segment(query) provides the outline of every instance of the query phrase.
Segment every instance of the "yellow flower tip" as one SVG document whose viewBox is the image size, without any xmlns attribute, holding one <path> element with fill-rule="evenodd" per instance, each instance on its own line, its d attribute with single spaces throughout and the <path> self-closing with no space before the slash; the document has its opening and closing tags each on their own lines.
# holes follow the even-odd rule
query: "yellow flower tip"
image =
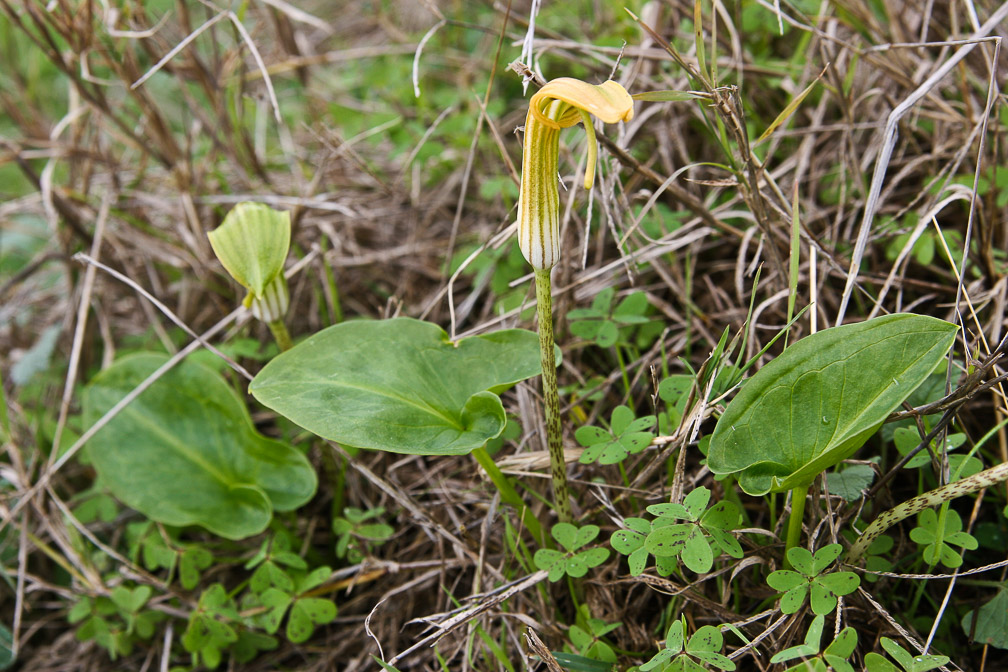
<svg viewBox="0 0 1008 672">
<path fill-rule="evenodd" d="M 577 123 L 581 118 L 577 110 L 581 110 L 597 117 L 605 123 L 615 123 L 621 121 L 631 121 L 634 113 L 634 101 L 624 87 L 615 81 L 609 80 L 600 85 L 594 85 L 572 78 L 563 77 L 552 80 L 542 87 L 530 100 L 530 111 L 541 122 L 553 128 L 568 127 Z M 559 100 L 576 109 L 562 111 L 555 120 L 547 117 L 545 106 L 552 100 Z"/>
<path fill-rule="evenodd" d="M 632 120 L 634 100 L 620 83 L 609 80 L 600 85 L 594 85 L 572 78 L 558 78 L 547 83 L 531 98 L 526 121 L 518 221 L 519 243 L 526 260 L 537 270 L 547 270 L 559 261 L 558 200 L 556 173 L 557 169 L 559 130 L 583 122 L 588 138 L 588 156 L 584 184 L 586 189 L 592 188 L 597 154 L 597 144 L 590 116 L 594 115 L 606 123 Z"/>
</svg>

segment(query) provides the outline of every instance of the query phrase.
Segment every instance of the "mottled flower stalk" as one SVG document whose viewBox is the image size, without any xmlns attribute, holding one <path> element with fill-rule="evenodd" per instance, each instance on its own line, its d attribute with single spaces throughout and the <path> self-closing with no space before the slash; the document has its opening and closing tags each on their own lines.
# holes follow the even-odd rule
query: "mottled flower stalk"
<svg viewBox="0 0 1008 672">
<path fill-rule="evenodd" d="M 631 120 L 633 113 L 633 100 L 622 86 L 612 80 L 596 86 L 572 78 L 561 78 L 549 82 L 532 97 L 525 125 L 518 227 L 519 245 L 523 254 L 535 271 L 538 318 L 543 374 L 543 392 L 547 437 L 555 505 L 560 521 L 570 522 L 572 517 L 563 445 L 556 371 L 551 303 L 551 269 L 560 260 L 559 225 L 558 162 L 560 130 L 582 122 L 588 136 L 588 158 L 584 183 L 585 189 L 591 189 L 594 177 L 597 149 L 591 114 L 608 123 Z"/>
<path fill-rule="evenodd" d="M 563 522 L 572 522 L 573 518 L 571 508 L 566 472 L 566 463 L 562 442 L 562 432 L 554 346 L 550 270 L 535 269 L 535 275 L 539 336 L 541 352 L 543 398 L 548 450 L 550 458 L 553 494 L 559 520 Z"/>
<path fill-rule="evenodd" d="M 845 563 L 855 565 L 875 539 L 893 525 L 928 508 L 940 505 L 955 498 L 972 493 L 1008 480 L 1008 461 L 973 475 L 953 482 L 917 496 L 900 504 L 878 516 L 852 546 L 848 552 Z"/>
</svg>

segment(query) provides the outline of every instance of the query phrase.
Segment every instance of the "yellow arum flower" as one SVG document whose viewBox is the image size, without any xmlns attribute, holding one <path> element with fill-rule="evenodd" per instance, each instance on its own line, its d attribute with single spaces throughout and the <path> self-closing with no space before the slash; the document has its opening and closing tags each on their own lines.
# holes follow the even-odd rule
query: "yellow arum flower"
<svg viewBox="0 0 1008 672">
<path fill-rule="evenodd" d="M 591 189 L 594 177 L 597 147 L 591 114 L 607 123 L 629 121 L 633 116 L 633 101 L 629 93 L 618 83 L 610 80 L 600 85 L 594 85 L 572 78 L 558 78 L 547 83 L 531 99 L 525 125 L 521 189 L 519 199 L 519 244 L 525 259 L 537 270 L 549 269 L 559 261 L 559 204 L 557 168 L 560 130 L 582 121 L 588 136 L 588 159 L 584 183 L 585 189 Z"/>
</svg>

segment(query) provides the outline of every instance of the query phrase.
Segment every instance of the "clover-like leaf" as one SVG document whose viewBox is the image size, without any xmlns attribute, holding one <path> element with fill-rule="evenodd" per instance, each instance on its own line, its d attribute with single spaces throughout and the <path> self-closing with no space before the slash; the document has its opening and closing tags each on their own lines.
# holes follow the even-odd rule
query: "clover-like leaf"
<svg viewBox="0 0 1008 672">
<path fill-rule="evenodd" d="M 750 378 L 719 419 L 711 440 L 707 465 L 716 474 L 736 474 L 743 490 L 754 496 L 809 485 L 818 474 L 850 456 L 880 427 L 885 418 L 923 382 L 952 345 L 957 329 L 954 325 L 924 315 L 898 314 L 875 318 L 865 322 L 826 329 L 799 340 Z"/>
<path fill-rule="evenodd" d="M 826 653 L 844 658 L 851 656 L 856 648 L 858 639 L 856 630 L 852 627 L 845 627 L 839 634 L 826 648 Z"/>
<path fill-rule="evenodd" d="M 335 603 L 328 599 L 311 597 L 301 597 L 296 600 L 290 609 L 286 631 L 287 639 L 293 643 L 300 643 L 306 641 L 312 634 L 316 626 L 331 622 L 336 617 L 337 609 Z"/>
<path fill-rule="evenodd" d="M 951 548 L 952 544 L 968 550 L 975 550 L 978 546 L 978 542 L 973 536 L 962 530 L 962 519 L 954 509 L 947 508 L 943 519 L 932 509 L 925 509 L 918 515 L 918 526 L 912 529 L 910 535 L 911 539 L 923 547 L 923 559 L 931 565 L 940 562 L 947 567 L 955 568 L 961 565 L 962 561 L 960 554 Z"/>
<path fill-rule="evenodd" d="M 655 436 L 649 430 L 656 422 L 655 415 L 636 418 L 632 410 L 625 406 L 619 406 L 612 412 L 609 432 L 593 426 L 584 426 L 575 431 L 575 437 L 585 449 L 578 460 L 582 463 L 587 464 L 597 461 L 601 464 L 616 464 L 632 454 L 638 453 L 648 446 Z"/>
<path fill-rule="evenodd" d="M 201 571 L 208 568 L 212 564 L 213 556 L 211 552 L 201 547 L 193 546 L 186 549 L 181 555 L 179 559 L 179 578 L 181 585 L 185 588 L 190 590 L 196 587 L 199 581 Z"/>
<path fill-rule="evenodd" d="M 990 645 L 1002 649 L 1008 649 L 1008 590 L 1002 587 L 994 598 L 976 610 L 972 610 L 965 615 L 961 622 L 964 633 L 978 643 Z M 972 623 L 976 618 L 976 624 Z"/>
<path fill-rule="evenodd" d="M 694 489 L 684 497 L 683 504 L 689 513 L 691 520 L 698 520 L 707 507 L 710 500 L 711 493 L 709 489 L 705 487 L 700 487 Z"/>
<path fill-rule="evenodd" d="M 836 608 L 839 596 L 847 595 L 857 589 L 860 581 L 858 575 L 851 572 L 836 572 L 816 577 L 810 584 L 810 603 L 814 614 L 821 615 L 828 614 Z"/>
<path fill-rule="evenodd" d="M 623 523 L 630 529 L 623 529 L 615 531 L 610 538 L 610 544 L 617 552 L 628 556 L 628 562 L 631 574 L 637 576 L 643 572 L 649 553 L 644 547 L 646 535 L 651 529 L 650 523 L 646 520 L 639 518 L 626 518 Z"/>
<path fill-rule="evenodd" d="M 805 548 L 799 547 L 795 547 L 788 550 L 787 554 L 787 558 L 792 567 L 796 570 L 809 577 L 818 574 L 815 568 L 815 562 L 813 554 Z"/>
<path fill-rule="evenodd" d="M 565 570 L 567 574 L 573 577 L 578 578 L 585 576 L 588 570 L 602 563 L 608 558 L 609 550 L 603 547 L 598 547 L 582 551 L 577 553 L 567 559 L 565 565 Z"/>
<path fill-rule="evenodd" d="M 916 429 L 908 427 L 899 427 L 894 430 L 893 441 L 899 453 L 903 456 L 917 447 L 922 440 Z M 919 468 L 931 462 L 931 454 L 925 449 L 917 453 L 905 464 L 903 468 Z M 967 437 L 962 433 L 955 433 L 946 436 L 944 448 L 946 452 L 952 451 L 964 444 Z M 933 441 L 930 450 L 937 455 L 942 451 Z"/>
<path fill-rule="evenodd" d="M 271 587 L 290 592 L 294 590 L 293 578 L 272 559 L 260 564 L 253 573 L 249 580 L 249 587 L 253 592 L 260 593 Z"/>
<path fill-rule="evenodd" d="M 121 611 L 128 613 L 136 613 L 144 606 L 152 594 L 152 587 L 144 585 L 137 586 L 131 589 L 121 584 L 111 591 L 110 596 L 112 600 Z"/>
<path fill-rule="evenodd" d="M 648 506 L 646 511 L 660 518 L 667 518 L 673 520 L 686 520 L 693 521 L 695 519 L 684 504 L 676 503 L 662 503 Z"/>
<path fill-rule="evenodd" d="M 802 607 L 805 602 L 809 592 L 809 583 L 804 581 L 799 585 L 795 586 L 783 594 L 780 600 L 780 608 L 783 614 L 788 614 L 796 613 Z"/>
<path fill-rule="evenodd" d="M 838 472 L 830 472 L 827 476 L 827 486 L 831 494 L 838 495 L 847 501 L 854 501 L 860 498 L 863 492 L 871 483 L 874 479 L 875 473 L 871 465 L 865 464 L 854 464 Z"/>
<path fill-rule="evenodd" d="M 266 632 L 270 634 L 276 633 L 288 608 L 294 599 L 291 595 L 278 589 L 271 587 L 262 592 L 258 598 L 261 606 L 268 610 L 258 617 L 258 621 Z"/>
<path fill-rule="evenodd" d="M 832 544 L 818 550 L 814 555 L 804 548 L 796 547 L 788 550 L 788 560 L 797 571 L 787 570 L 779 570 L 771 573 L 767 578 L 767 584 L 777 590 L 785 593 L 781 598 L 781 609 L 783 613 L 796 613 L 804 603 L 805 599 L 809 597 L 813 612 L 818 615 L 826 614 L 836 607 L 838 596 L 846 595 L 856 589 L 860 581 L 859 576 L 851 572 L 821 573 L 835 561 L 842 549 L 839 544 Z"/>
<path fill-rule="evenodd" d="M 681 652 L 685 645 L 685 625 L 682 619 L 678 619 L 672 623 L 667 633 L 665 643 L 666 649 L 670 651 L 673 655 Z"/>
<path fill-rule="evenodd" d="M 720 651 L 723 646 L 723 635 L 716 626 L 706 625 L 699 628 L 689 639 L 685 650 L 692 655 L 701 652 L 713 652 Z"/>
<path fill-rule="evenodd" d="M 507 415 L 497 394 L 515 383 L 541 373 L 538 336 L 526 330 L 507 330 L 451 341 L 439 326 L 406 317 L 389 320 L 344 322 L 321 331 L 273 359 L 253 380 L 248 390 L 260 402 L 321 437 L 355 447 L 418 455 L 463 455 L 503 433 Z"/>
<path fill-rule="evenodd" d="M 743 550 L 737 539 L 730 533 L 716 527 L 709 527 L 703 526 L 705 530 L 715 542 L 721 551 L 732 557 L 739 559 L 743 557 Z"/>
<path fill-rule="evenodd" d="M 684 547 L 687 540 L 691 535 L 695 526 L 687 523 L 656 527 L 646 536 L 645 547 L 648 552 L 657 557 L 666 557 L 679 555 Z"/>
<path fill-rule="evenodd" d="M 200 525 L 224 538 L 240 539 L 265 530 L 274 510 L 289 511 L 308 501 L 316 490 L 316 473 L 302 453 L 281 442 L 266 438 L 255 431 L 245 403 L 218 373 L 198 363 L 183 360 L 136 397 L 88 442 L 86 451 L 104 483 L 118 499 L 156 521 L 175 526 Z M 166 355 L 145 353 L 126 356 L 96 376 L 85 390 L 83 402 L 85 422 L 90 426 L 168 360 Z"/>
<path fill-rule="evenodd" d="M 666 671 L 672 669 L 665 666 L 676 654 L 670 648 L 665 648 L 660 651 L 648 661 L 638 667 L 639 672 L 648 672 L 654 669 L 658 669 Z"/>
<path fill-rule="evenodd" d="M 617 530 L 612 535 L 610 539 L 611 546 L 618 552 L 625 555 L 629 555 L 643 547 L 645 535 L 634 530 Z"/>
<path fill-rule="evenodd" d="M 907 672 L 925 672 L 946 665 L 950 659 L 946 656 L 929 654 L 913 655 L 893 640 L 887 637 L 882 637 L 880 641 L 883 649 L 898 662 L 901 667 Z M 869 653 L 865 660 L 870 670 L 885 669 L 884 667 L 872 667 L 873 663 L 877 665 L 879 660 L 887 664 L 889 662 L 877 654 Z M 894 671 L 895 667 L 889 664 Z M 870 659 L 874 656 L 874 661 Z"/>
<path fill-rule="evenodd" d="M 816 551 L 813 557 L 813 561 L 811 570 L 811 574 L 816 575 L 820 574 L 837 559 L 844 549 L 841 544 L 837 543 L 828 545 Z"/>
<path fill-rule="evenodd" d="M 729 659 L 720 653 L 724 643 L 723 636 L 717 627 L 710 625 L 706 625 L 699 628 L 689 639 L 685 647 L 685 653 L 707 666 L 711 666 L 730 671 L 736 669 L 735 664 Z"/>
<path fill-rule="evenodd" d="M 699 527 L 693 526 L 691 533 L 687 539 L 680 554 L 680 558 L 684 565 L 691 570 L 698 573 L 706 573 L 712 568 L 714 556 L 706 536 L 701 532 Z"/>
<path fill-rule="evenodd" d="M 577 542 L 579 534 L 579 529 L 571 523 L 561 522 L 553 526 L 551 530 L 551 535 L 560 545 L 568 550 L 575 550 L 581 546 Z M 599 529 L 594 525 L 596 534 Z"/>
<path fill-rule="evenodd" d="M 567 555 L 554 549 L 540 548 L 535 553 L 533 560 L 534 564 L 539 569 L 548 571 L 548 577 L 549 581 L 554 582 L 562 578 L 566 570 L 565 563 Z"/>
<path fill-rule="evenodd" d="M 704 513 L 700 519 L 701 525 L 708 530 L 714 528 L 722 530 L 730 530 L 735 529 L 740 520 L 740 514 L 738 508 L 734 503 L 722 500 L 718 502 Z"/>
</svg>

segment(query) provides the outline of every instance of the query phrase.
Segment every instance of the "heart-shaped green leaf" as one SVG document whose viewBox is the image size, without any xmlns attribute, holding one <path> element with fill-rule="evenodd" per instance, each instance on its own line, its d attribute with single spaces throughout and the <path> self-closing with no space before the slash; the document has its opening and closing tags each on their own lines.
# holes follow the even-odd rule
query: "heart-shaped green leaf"
<svg viewBox="0 0 1008 672">
<path fill-rule="evenodd" d="M 819 549 L 815 552 L 812 564 L 811 574 L 817 575 L 820 574 L 836 560 L 842 552 L 843 548 L 841 544 L 831 544 Z"/>
<path fill-rule="evenodd" d="M 852 627 L 848 627 L 843 629 L 837 637 L 826 647 L 825 654 L 839 657 L 845 659 L 852 655 L 856 647 L 858 638 L 856 630 Z"/>
<path fill-rule="evenodd" d="M 808 594 L 809 587 L 809 583 L 803 583 L 787 591 L 780 600 L 780 608 L 783 614 L 788 614 L 796 613 L 802 607 Z"/>
<path fill-rule="evenodd" d="M 767 576 L 766 581 L 769 586 L 779 591 L 787 591 L 804 584 L 808 584 L 808 579 L 797 572 L 790 570 L 776 570 Z"/>
<path fill-rule="evenodd" d="M 119 585 L 110 594 L 111 599 L 122 611 L 129 613 L 135 613 L 139 611 L 151 596 L 152 590 L 151 586 L 142 585 L 131 589 L 125 586 Z"/>
<path fill-rule="evenodd" d="M 692 655 L 696 655 L 702 652 L 715 652 L 720 651 L 723 646 L 723 635 L 716 626 L 706 625 L 699 628 L 689 639 L 686 649 L 687 653 Z"/>
<path fill-rule="evenodd" d="M 631 575 L 638 576 L 644 571 L 648 555 L 649 555 L 646 549 L 642 546 L 628 555 L 628 564 Z"/>
<path fill-rule="evenodd" d="M 609 555 L 609 550 L 604 547 L 598 547 L 582 551 L 567 559 L 565 565 L 565 570 L 568 575 L 577 578 L 585 576 L 590 568 L 597 566 L 606 560 Z"/>
<path fill-rule="evenodd" d="M 566 554 L 553 549 L 541 548 L 536 551 L 533 559 L 535 566 L 539 569 L 543 569 L 548 571 L 548 577 L 549 581 L 554 582 L 560 579 L 564 575 L 565 569 Z"/>
<path fill-rule="evenodd" d="M 692 531 L 685 544 L 680 556 L 683 563 L 691 570 L 697 573 L 704 573 L 709 572 L 713 564 L 713 553 L 707 539 L 702 533 L 699 528 L 694 526 Z"/>
<path fill-rule="evenodd" d="M 179 580 L 183 587 L 190 590 L 196 587 L 199 581 L 200 571 L 206 569 L 212 564 L 213 556 L 211 552 L 201 547 L 194 546 L 185 550 L 181 555 L 179 561 Z"/>
<path fill-rule="evenodd" d="M 592 541 L 598 536 L 600 529 L 598 526 L 590 524 L 580 527 L 577 531 L 573 544 L 570 548 L 570 550 L 575 550 L 580 548 Z"/>
<path fill-rule="evenodd" d="M 897 314 L 820 331 L 793 344 L 749 380 L 720 417 L 711 440 L 707 465 L 716 474 L 737 474 L 741 488 L 752 496 L 807 486 L 820 473 L 850 456 L 878 429 L 885 418 L 922 383 L 947 353 L 955 338 L 956 326 L 928 316 Z"/>
<path fill-rule="evenodd" d="M 268 588 L 259 596 L 260 606 L 268 610 L 259 616 L 259 621 L 266 632 L 270 634 L 276 633 L 279 628 L 283 617 L 292 601 L 292 596 L 282 591 L 275 588 Z"/>
<path fill-rule="evenodd" d="M 666 649 L 670 651 L 674 654 L 677 654 L 683 650 L 685 643 L 685 627 L 682 620 L 678 620 L 672 623 L 667 633 L 666 642 Z"/>
<path fill-rule="evenodd" d="M 973 641 L 984 644 L 988 644 L 1001 649 L 1008 649 L 1008 590 L 1001 588 L 995 597 L 978 609 L 968 612 L 961 622 L 964 633 L 971 637 Z M 973 619 L 977 621 L 974 627 Z"/>
<path fill-rule="evenodd" d="M 675 524 L 656 528 L 646 537 L 645 547 L 648 552 L 657 557 L 672 556 L 678 555 L 682 550 L 687 540 L 690 536 L 694 526 L 690 524 Z"/>
<path fill-rule="evenodd" d="M 610 544 L 614 550 L 622 554 L 627 555 L 635 552 L 643 547 L 645 537 L 643 534 L 633 530 L 618 530 L 611 535 Z"/>
<path fill-rule="evenodd" d="M 715 527 L 705 527 L 704 529 L 717 544 L 722 551 L 732 557 L 741 559 L 743 556 L 743 551 L 737 539 L 731 534 L 722 529 Z"/>
<path fill-rule="evenodd" d="M 551 530 L 551 536 L 563 547 L 570 551 L 576 550 L 579 546 L 577 543 L 577 539 L 579 531 L 577 527 L 570 523 L 564 522 L 560 522 L 553 526 Z"/>
<path fill-rule="evenodd" d="M 501 434 L 506 424 L 505 412 L 497 393 L 520 381 L 542 373 L 537 334 L 523 330 L 505 330 L 452 342 L 439 326 L 408 318 L 345 322 L 319 332 L 273 359 L 253 380 L 248 390 L 258 401 L 321 437 L 356 447 L 419 455 L 464 455 Z"/>
<path fill-rule="evenodd" d="M 813 554 L 805 548 L 799 547 L 795 547 L 787 550 L 787 558 L 792 567 L 806 576 L 811 577 L 816 575 L 820 572 L 815 568 L 815 562 Z"/>
<path fill-rule="evenodd" d="M 666 518 L 676 520 L 693 520 L 688 510 L 683 504 L 675 503 L 661 503 L 647 506 L 647 511 L 653 515 L 660 518 Z"/>
<path fill-rule="evenodd" d="M 134 399 L 87 443 L 88 454 L 103 482 L 116 497 L 153 520 L 175 526 L 198 524 L 225 538 L 238 539 L 263 531 L 275 510 L 289 511 L 308 501 L 316 490 L 316 475 L 307 459 L 293 447 L 264 437 L 254 430 L 246 405 L 218 373 L 196 362 L 182 361 Z M 163 354 L 145 353 L 127 356 L 96 376 L 85 391 L 83 402 L 85 423 L 92 424 L 169 359 Z"/>
<path fill-rule="evenodd" d="M 288 640 L 293 643 L 300 643 L 306 641 L 314 631 L 315 626 L 330 623 L 337 615 L 337 606 L 330 600 L 319 598 L 300 598 L 291 606 L 286 631 Z"/>
</svg>

